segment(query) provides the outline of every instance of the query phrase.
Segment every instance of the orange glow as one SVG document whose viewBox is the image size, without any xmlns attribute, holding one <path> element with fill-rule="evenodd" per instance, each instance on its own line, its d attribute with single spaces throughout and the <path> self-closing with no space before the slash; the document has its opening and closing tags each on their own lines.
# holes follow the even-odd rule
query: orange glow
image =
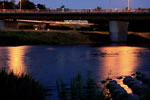
<svg viewBox="0 0 150 100">
<path fill-rule="evenodd" d="M 120 77 L 118 75 L 122 76 L 129 75 L 133 74 L 138 66 L 139 57 L 137 57 L 138 55 L 137 51 L 142 50 L 141 48 L 135 47 L 130 47 L 123 46 L 119 47 L 106 47 L 100 48 L 100 51 L 106 53 L 106 54 L 102 59 L 100 56 L 99 60 L 103 62 L 100 63 L 104 63 L 101 65 L 104 65 L 104 68 L 100 70 L 99 76 L 100 74 L 101 79 L 106 79 L 108 75 L 109 72 L 112 71 L 111 76 L 111 78 L 116 79 L 117 81 L 116 77 Z M 122 83 L 122 81 L 118 81 L 118 82 L 121 86 L 125 88 L 128 93 L 132 93 L 132 92 L 127 86 Z"/>
<path fill-rule="evenodd" d="M 12 71 L 17 75 L 21 75 L 23 72 L 25 74 L 26 73 L 26 69 L 24 61 L 24 55 L 28 49 L 30 47 L 24 46 L 20 46 L 18 47 L 9 47 L 8 50 L 8 54 L 10 58 L 9 63 L 9 70 Z"/>
</svg>

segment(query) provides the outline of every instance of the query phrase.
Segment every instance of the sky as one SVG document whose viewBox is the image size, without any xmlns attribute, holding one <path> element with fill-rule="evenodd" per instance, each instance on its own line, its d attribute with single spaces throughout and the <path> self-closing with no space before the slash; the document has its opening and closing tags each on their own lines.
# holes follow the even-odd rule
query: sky
<svg viewBox="0 0 150 100">
<path fill-rule="evenodd" d="M 46 5 L 47 8 L 58 8 L 63 4 L 64 4 L 66 8 L 75 9 L 80 9 L 95 8 L 98 6 L 102 8 L 124 8 L 128 7 L 128 0 L 29 0 L 31 1 L 35 3 L 35 4 L 40 3 Z M 130 0 L 130 8 L 150 8 L 150 0 Z M 16 0 L 17 3 L 20 0 Z M 112 3 L 109 2 L 111 1 Z"/>
</svg>

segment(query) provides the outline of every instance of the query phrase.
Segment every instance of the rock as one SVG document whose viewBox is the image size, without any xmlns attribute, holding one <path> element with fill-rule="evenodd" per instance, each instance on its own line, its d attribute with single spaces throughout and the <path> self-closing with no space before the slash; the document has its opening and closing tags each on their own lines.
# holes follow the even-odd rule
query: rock
<svg viewBox="0 0 150 100">
<path fill-rule="evenodd" d="M 131 76 L 135 76 L 137 74 L 131 74 Z"/>
<path fill-rule="evenodd" d="M 118 77 L 116 78 L 118 79 L 122 79 L 122 76 Z"/>
<path fill-rule="evenodd" d="M 125 77 L 124 81 L 123 79 L 124 84 L 128 85 L 128 87 L 130 87 L 134 93 L 135 93 L 140 96 L 141 95 L 144 93 L 144 86 L 143 88 L 144 85 L 139 81 L 129 76 Z M 145 75 L 142 75 L 141 73 L 136 76 L 138 76 L 142 77 Z"/>
<path fill-rule="evenodd" d="M 136 82 L 134 81 L 129 81 L 127 85 L 129 85 L 127 86 L 131 88 L 135 83 L 136 85 Z"/>
<path fill-rule="evenodd" d="M 142 95 L 144 92 L 144 87 L 140 84 L 136 84 L 131 87 L 131 88 L 133 92 L 139 95 Z"/>
<path fill-rule="evenodd" d="M 143 77 L 142 82 L 145 83 L 150 83 L 150 78 L 148 76 L 144 76 L 146 77 Z"/>
<path fill-rule="evenodd" d="M 111 78 L 107 78 L 106 80 L 113 80 Z"/>
<path fill-rule="evenodd" d="M 101 83 L 104 84 L 108 81 L 105 80 L 102 80 Z"/>
<path fill-rule="evenodd" d="M 130 81 L 133 81 L 133 78 L 130 76 L 126 76 L 123 81 L 124 84 L 126 84 Z"/>
<path fill-rule="evenodd" d="M 143 76 L 142 74 L 137 74 L 136 77 L 137 78 L 135 79 L 142 80 Z"/>
<path fill-rule="evenodd" d="M 134 94 L 129 94 L 126 100 L 139 100 L 139 96 Z"/>
<path fill-rule="evenodd" d="M 123 89 L 125 88 L 123 88 L 118 84 L 117 83 L 115 80 L 110 81 L 107 85 L 107 87 L 110 91 L 111 95 L 113 99 L 114 100 L 120 100 L 123 96 L 127 95 L 127 92 Z"/>
<path fill-rule="evenodd" d="M 137 79 L 141 81 L 146 84 L 149 84 L 150 83 L 150 79 L 149 74 L 145 73 L 141 73 L 136 75 L 136 79 Z"/>
<path fill-rule="evenodd" d="M 117 81 L 116 80 L 112 80 L 108 83 L 116 83 L 117 85 Z"/>
</svg>

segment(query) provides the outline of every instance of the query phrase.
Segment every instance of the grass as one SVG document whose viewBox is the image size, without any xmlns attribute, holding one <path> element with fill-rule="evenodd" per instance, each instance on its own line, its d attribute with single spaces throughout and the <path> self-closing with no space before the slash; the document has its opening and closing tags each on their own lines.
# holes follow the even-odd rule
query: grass
<svg viewBox="0 0 150 100">
<path fill-rule="evenodd" d="M 108 32 L 102 32 L 86 31 L 68 30 L 56 30 L 58 31 L 52 30 L 48 32 L 44 31 L 10 31 L 4 30 L 6 31 L 0 31 L 0 44 L 1 46 L 12 45 L 40 45 L 42 44 L 47 45 L 64 44 L 87 44 L 104 43 L 109 43 L 112 41 L 110 41 Z M 143 43 L 149 43 L 150 41 L 150 33 L 144 33 L 130 32 L 128 36 L 128 40 L 127 43 L 134 43 L 138 44 Z"/>
<path fill-rule="evenodd" d="M 4 69 L 3 68 L 0 72 L 0 95 L 1 99 L 4 98 L 3 100 L 45 100 L 45 95 L 43 90 L 44 90 L 42 86 L 36 81 L 29 76 L 27 75 L 16 76 L 13 72 L 9 72 L 9 73 Z"/>
<path fill-rule="evenodd" d="M 29 31 L 31 32 L 21 31 L 0 31 L 0 45 L 30 45 L 39 44 L 37 45 L 42 44 L 75 44 L 90 43 L 92 42 L 89 38 L 88 36 L 78 33 L 80 32 L 75 32 L 65 33 L 64 31 L 64 33 L 60 31 L 61 32 L 33 32 Z"/>
<path fill-rule="evenodd" d="M 67 88 L 68 87 L 64 84 L 63 80 L 56 81 L 58 94 L 59 100 L 104 100 L 104 98 L 103 91 L 100 91 L 98 87 L 97 86 L 97 85 L 93 79 L 88 75 L 88 78 L 85 85 L 84 82 L 81 76 L 81 74 L 78 74 L 76 77 L 72 78 L 70 82 L 70 86 Z"/>
</svg>

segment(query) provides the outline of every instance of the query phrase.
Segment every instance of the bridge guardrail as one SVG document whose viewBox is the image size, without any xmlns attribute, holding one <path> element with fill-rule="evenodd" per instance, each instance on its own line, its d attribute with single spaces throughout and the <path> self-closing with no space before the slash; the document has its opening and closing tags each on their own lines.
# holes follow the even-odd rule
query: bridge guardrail
<svg viewBox="0 0 150 100">
<path fill-rule="evenodd" d="M 61 13 L 59 12 L 64 13 L 116 13 L 114 12 L 123 13 L 134 12 L 138 13 L 139 11 L 139 13 L 144 12 L 149 12 L 150 14 L 150 9 L 50 9 L 42 10 L 36 9 L 32 10 L 26 9 L 27 10 L 23 9 L 21 10 L 19 9 L 0 9 L 0 13 Z"/>
</svg>

